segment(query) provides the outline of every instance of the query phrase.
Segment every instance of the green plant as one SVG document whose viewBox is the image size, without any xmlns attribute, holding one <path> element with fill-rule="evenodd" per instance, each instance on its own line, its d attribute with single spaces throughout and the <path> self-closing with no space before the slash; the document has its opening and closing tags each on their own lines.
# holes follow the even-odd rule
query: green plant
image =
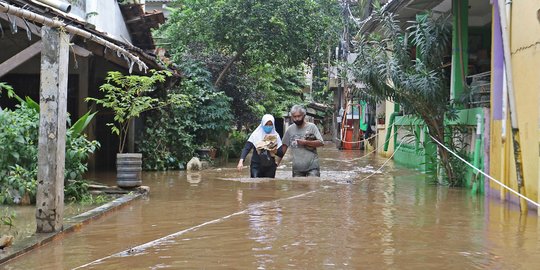
<svg viewBox="0 0 540 270">
<path fill-rule="evenodd" d="M 245 65 L 254 66 L 268 64 L 279 64 L 294 68 L 308 59 L 317 56 L 317 52 L 324 51 L 332 36 L 336 37 L 339 33 L 336 29 L 341 20 L 334 19 L 340 14 L 340 4 L 334 0 L 291 0 L 287 1 L 279 0 L 253 1 L 230 0 L 226 1 L 202 0 L 184 0 L 178 2 L 178 8 L 173 8 L 167 23 L 162 26 L 156 34 L 178 60 L 186 53 L 190 53 L 202 55 L 211 55 L 217 52 L 225 53 L 227 59 L 215 74 L 213 85 L 220 86 L 231 67 L 240 62 Z M 183 31 L 178 31 L 178 27 L 182 27 Z"/>
<path fill-rule="evenodd" d="M 7 185 L 13 190 L 17 191 L 18 196 L 13 196 L 11 201 L 7 197 L 9 203 L 20 203 L 26 195 L 28 196 L 29 202 L 34 202 L 36 194 L 37 186 L 37 167 L 30 169 L 17 165 L 11 166 L 11 170 L 7 178 Z"/>
<path fill-rule="evenodd" d="M 190 126 L 194 124 L 191 119 L 192 115 L 188 112 L 186 107 L 178 108 L 179 112 L 175 111 L 174 106 L 168 109 L 163 108 L 155 111 L 147 117 L 144 131 L 137 145 L 137 149 L 143 154 L 143 169 L 148 170 L 158 170 L 177 169 L 182 168 L 193 155 L 194 149 L 194 135 L 191 134 Z"/>
<path fill-rule="evenodd" d="M 2 211 L 0 214 L 0 225 L 4 226 L 8 226 L 8 229 L 11 230 L 14 226 L 14 220 L 16 217 L 16 212 L 6 207 L 7 208 L 2 209 Z"/>
<path fill-rule="evenodd" d="M 2 90 L 5 90 L 9 92 L 7 93 L 12 93 L 13 89 L 10 85 L 4 82 L 0 82 L 0 95 L 2 92 Z"/>
<path fill-rule="evenodd" d="M 418 16 L 408 29 L 402 29 L 395 15 L 384 12 L 380 8 L 373 13 L 372 19 L 379 24 L 380 31 L 374 34 L 367 35 L 360 35 L 357 39 L 358 56 L 353 67 L 356 78 L 365 82 L 366 86 L 365 90 L 359 90 L 356 95 L 366 99 L 379 101 L 391 100 L 401 105 L 404 110 L 419 116 L 428 128 L 429 135 L 441 142 L 445 141 L 444 119 L 453 117 L 454 105 L 448 102 L 449 98 L 449 82 L 441 66 L 443 60 L 449 49 L 451 29 L 448 16 L 435 16 L 429 13 L 422 16 Z M 450 161 L 449 151 L 438 145 L 438 154 L 451 185 L 457 185 L 455 174 L 455 170 Z M 416 49 L 416 55 L 411 54 L 412 48 Z"/>
<path fill-rule="evenodd" d="M 229 146 L 227 150 L 228 152 L 228 156 L 231 158 L 239 158 L 242 150 L 248 138 L 248 134 L 242 131 L 239 131 L 233 130 L 229 136 Z"/>
<path fill-rule="evenodd" d="M 110 200 L 108 196 L 104 195 L 97 195 L 87 194 L 83 196 L 80 201 L 79 201 L 81 205 L 96 205 L 103 204 Z"/>
<path fill-rule="evenodd" d="M 0 112 L 0 183 L 5 182 L 12 169 L 12 165 L 16 164 L 25 168 L 31 168 L 37 165 L 37 144 L 38 138 L 39 116 L 35 110 L 30 108 L 23 102 L 13 111 L 7 109 Z"/>
<path fill-rule="evenodd" d="M 128 75 L 124 75 L 120 72 L 116 71 L 109 72 L 105 80 L 105 84 L 101 85 L 100 91 L 104 92 L 104 98 L 97 98 L 89 97 L 85 101 L 92 101 L 114 112 L 114 123 L 106 123 L 111 129 L 112 133 L 118 136 L 119 140 L 119 145 L 118 152 L 123 154 L 131 121 L 135 118 L 139 117 L 141 113 L 166 106 L 172 104 L 180 104 L 185 102 L 185 96 L 176 94 L 167 95 L 167 101 L 161 101 L 157 98 L 147 96 L 155 90 L 155 85 L 165 81 L 166 77 L 171 76 L 170 71 L 160 71 L 150 70 L 151 76 Z"/>
<path fill-rule="evenodd" d="M 95 141 L 89 141 L 84 134 L 77 136 L 73 135 L 72 131 L 68 131 L 66 144 L 65 165 L 65 179 L 82 179 L 83 174 L 87 171 L 88 168 L 86 162 L 89 156 L 97 150 L 100 146 L 99 142 Z"/>
<path fill-rule="evenodd" d="M 68 180 L 64 192 L 64 196 L 66 201 L 78 201 L 82 200 L 84 196 L 88 195 L 88 182 L 83 180 Z"/>
<path fill-rule="evenodd" d="M 186 61 L 181 65 L 184 78 L 178 86 L 161 92 L 160 95 L 165 96 L 173 94 L 184 96 L 187 102 L 180 104 L 175 104 L 155 110 L 147 114 L 145 120 L 145 128 L 138 141 L 137 148 L 143 155 L 143 168 L 147 170 L 162 170 L 182 168 L 192 157 L 197 146 L 205 144 L 213 144 L 227 137 L 231 126 L 232 116 L 230 105 L 231 100 L 224 93 L 215 91 L 211 81 L 211 74 L 199 63 Z"/>
<path fill-rule="evenodd" d="M 13 92 L 9 95 L 20 101 L 15 110 L 7 109 L 0 111 L 0 203 L 17 203 L 26 196 L 31 202 L 35 201 L 37 174 L 37 153 L 39 118 L 39 105 L 28 97 L 22 99 Z M 90 122 L 96 113 L 89 113 L 84 115 L 69 128 L 66 133 L 66 160 L 65 179 L 82 180 L 82 175 L 87 169 L 86 161 L 89 155 L 93 153 L 100 144 L 96 141 L 89 141 L 82 132 Z M 65 182 L 65 188 L 69 190 L 69 182 Z"/>
</svg>

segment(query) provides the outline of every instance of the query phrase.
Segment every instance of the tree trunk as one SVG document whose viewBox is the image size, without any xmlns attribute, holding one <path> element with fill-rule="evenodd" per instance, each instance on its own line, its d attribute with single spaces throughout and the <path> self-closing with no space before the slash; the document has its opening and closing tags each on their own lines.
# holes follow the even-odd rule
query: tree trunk
<svg viewBox="0 0 540 270">
<path fill-rule="evenodd" d="M 220 73 L 214 84 L 215 87 L 217 88 L 222 82 L 226 74 L 234 62 L 238 60 L 243 54 L 246 50 L 247 49 L 241 48 L 229 61 L 224 68 Z"/>
<path fill-rule="evenodd" d="M 449 182 L 451 186 L 455 186 L 457 183 L 455 177 L 454 169 L 450 161 L 450 154 L 445 148 L 438 144 L 437 143 L 438 154 L 440 158 L 441 163 L 444 169 Z M 440 121 L 435 120 L 428 124 L 429 130 L 430 135 L 440 142 L 444 144 L 444 124 Z"/>
</svg>

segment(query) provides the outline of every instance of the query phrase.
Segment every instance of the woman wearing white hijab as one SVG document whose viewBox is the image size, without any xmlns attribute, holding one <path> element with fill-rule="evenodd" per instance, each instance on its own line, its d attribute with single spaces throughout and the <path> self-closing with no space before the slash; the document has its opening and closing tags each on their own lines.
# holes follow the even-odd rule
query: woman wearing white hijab
<svg viewBox="0 0 540 270">
<path fill-rule="evenodd" d="M 274 126 L 275 120 L 273 116 L 269 114 L 267 114 L 262 117 L 261 123 L 250 136 L 243 149 L 237 167 L 239 171 L 243 169 L 243 161 L 251 150 L 251 149 L 255 148 L 251 159 L 250 170 L 250 174 L 252 178 L 265 177 L 274 178 L 275 176 L 277 166 L 273 157 L 267 155 L 268 151 L 265 153 L 258 153 L 257 146 L 261 147 L 266 142 L 271 141 L 276 144 L 277 150 L 277 155 L 281 157 L 283 156 L 281 149 L 282 143 L 281 139 Z"/>
</svg>

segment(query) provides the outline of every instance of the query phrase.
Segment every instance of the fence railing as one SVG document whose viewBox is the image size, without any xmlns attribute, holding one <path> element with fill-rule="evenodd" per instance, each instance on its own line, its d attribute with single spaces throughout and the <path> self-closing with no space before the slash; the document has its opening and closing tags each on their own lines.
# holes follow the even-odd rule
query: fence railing
<svg viewBox="0 0 540 270">
<path fill-rule="evenodd" d="M 490 107 L 490 100 L 491 78 L 491 72 L 490 71 L 468 76 L 467 81 L 469 85 L 469 91 L 465 93 L 464 100 L 465 105 L 469 108 L 482 107 Z"/>
</svg>

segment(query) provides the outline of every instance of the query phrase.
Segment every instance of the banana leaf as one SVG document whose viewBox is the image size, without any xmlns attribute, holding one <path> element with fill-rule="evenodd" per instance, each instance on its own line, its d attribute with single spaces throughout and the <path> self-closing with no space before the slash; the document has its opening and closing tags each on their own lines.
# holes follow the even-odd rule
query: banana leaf
<svg viewBox="0 0 540 270">
<path fill-rule="evenodd" d="M 90 112 L 92 111 L 88 111 L 88 112 L 79 118 L 70 128 L 74 135 L 80 135 L 89 124 L 97 113 L 97 111 L 93 113 Z"/>
</svg>

